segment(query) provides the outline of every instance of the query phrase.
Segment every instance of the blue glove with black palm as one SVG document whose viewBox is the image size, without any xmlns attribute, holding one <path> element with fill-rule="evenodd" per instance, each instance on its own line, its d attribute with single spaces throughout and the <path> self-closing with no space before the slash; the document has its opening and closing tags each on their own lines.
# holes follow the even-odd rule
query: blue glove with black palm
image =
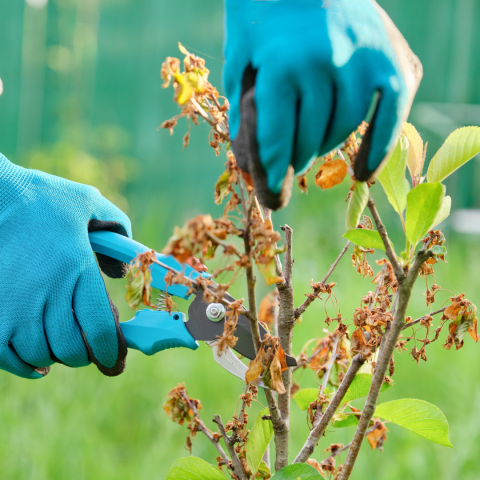
<svg viewBox="0 0 480 480">
<path fill-rule="evenodd" d="M 4 156 L 0 156 L 0 368 L 25 378 L 40 378 L 48 373 L 50 364 L 59 362 L 71 367 L 85 366 L 93 362 L 103 374 L 110 376 L 118 375 L 124 370 L 127 347 L 118 322 L 118 311 L 110 300 L 89 241 L 88 232 L 103 229 L 131 236 L 131 225 L 127 216 L 102 196 L 97 189 L 33 170 L 25 169 L 12 164 Z M 126 264 L 97 254 L 98 264 L 107 275 L 118 279 L 126 274 Z"/>
<path fill-rule="evenodd" d="M 263 205 L 275 209 L 288 203 L 294 173 L 300 174 L 308 168 L 312 159 L 335 148 L 365 119 L 370 108 L 374 112 L 355 163 L 355 177 L 365 182 L 376 171 L 392 147 L 401 127 L 407 116 L 422 75 L 421 64 L 386 13 L 372 0 L 226 0 L 226 34 L 224 80 L 226 93 L 231 105 L 230 124 L 233 149 L 240 167 L 253 176 L 258 196 Z"/>
</svg>

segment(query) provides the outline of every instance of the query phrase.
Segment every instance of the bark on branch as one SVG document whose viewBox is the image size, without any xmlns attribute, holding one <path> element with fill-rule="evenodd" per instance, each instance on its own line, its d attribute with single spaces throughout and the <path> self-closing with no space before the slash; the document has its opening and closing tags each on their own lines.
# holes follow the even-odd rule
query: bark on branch
<svg viewBox="0 0 480 480">
<path fill-rule="evenodd" d="M 378 231 L 381 237 L 385 247 L 386 254 L 393 268 L 396 277 L 399 282 L 405 277 L 403 269 L 398 261 L 397 256 L 389 239 L 386 229 L 381 220 L 378 212 L 376 208 L 375 203 L 372 196 L 370 195 L 367 205 L 371 213 L 375 223 Z"/>
<path fill-rule="evenodd" d="M 284 281 L 277 285 L 279 296 L 278 333 L 281 346 L 288 356 L 292 354 L 292 348 L 293 330 L 295 323 L 294 294 L 292 280 L 294 260 L 292 250 L 293 230 L 286 224 L 282 229 L 285 235 L 285 244 L 286 250 L 284 256 L 284 262 L 283 271 Z M 282 430 L 276 433 L 275 438 L 276 457 L 275 462 L 275 469 L 278 470 L 288 465 L 289 427 L 290 405 L 291 396 L 290 393 L 292 377 L 292 370 L 290 367 L 282 373 L 282 379 L 287 393 L 278 396 L 278 407 L 285 425 Z"/>
<path fill-rule="evenodd" d="M 222 421 L 220 415 L 214 415 L 213 422 L 217 424 L 227 449 L 229 452 L 232 461 L 232 465 L 235 475 L 241 480 L 248 480 L 248 477 L 244 470 L 240 460 L 235 450 L 234 444 L 229 437 L 226 432 Z"/>
</svg>

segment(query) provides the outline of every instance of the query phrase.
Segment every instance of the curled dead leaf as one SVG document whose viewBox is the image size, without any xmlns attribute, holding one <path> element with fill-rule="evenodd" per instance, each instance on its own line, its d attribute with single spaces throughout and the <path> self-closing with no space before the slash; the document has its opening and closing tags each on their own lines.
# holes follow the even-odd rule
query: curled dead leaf
<svg viewBox="0 0 480 480">
<path fill-rule="evenodd" d="M 151 265 L 157 261 L 156 252 L 152 250 L 137 255 L 137 257 L 131 262 L 126 276 L 127 288 L 126 300 L 130 308 L 135 309 L 142 303 L 147 306 L 152 306 L 151 301 L 151 283 L 152 279 L 150 271 Z"/>
<path fill-rule="evenodd" d="M 192 404 L 198 411 L 202 408 L 201 404 L 199 400 L 189 398 L 184 384 L 179 384 L 169 392 L 167 396 L 167 401 L 164 403 L 163 408 L 171 420 L 178 424 L 183 425 L 185 421 L 189 422 L 193 419 L 194 413 L 191 407 Z"/>
<path fill-rule="evenodd" d="M 259 321 L 269 326 L 274 326 L 277 313 L 278 303 L 278 292 L 275 290 L 270 292 L 263 298 L 259 308 Z"/>
<path fill-rule="evenodd" d="M 282 379 L 281 373 L 287 369 L 286 358 L 285 353 L 280 345 L 279 339 L 269 334 L 265 334 L 255 359 L 250 364 L 245 376 L 247 384 L 253 382 L 261 375 L 265 385 L 281 394 L 286 392 Z"/>
<path fill-rule="evenodd" d="M 316 460 L 311 458 L 309 458 L 306 463 L 314 468 L 319 472 L 322 477 L 324 477 L 324 474 L 321 468 L 321 467 L 320 463 Z"/>
<path fill-rule="evenodd" d="M 389 431 L 383 422 L 378 419 L 374 419 L 374 423 L 373 430 L 367 434 L 367 439 L 372 449 L 376 448 L 383 452 L 383 442 L 387 441 L 387 437 L 386 432 Z"/>
<path fill-rule="evenodd" d="M 339 159 L 334 160 L 330 160 L 321 165 L 315 177 L 315 181 L 317 185 L 323 189 L 328 189 L 342 182 L 348 172 L 346 161 Z"/>
</svg>

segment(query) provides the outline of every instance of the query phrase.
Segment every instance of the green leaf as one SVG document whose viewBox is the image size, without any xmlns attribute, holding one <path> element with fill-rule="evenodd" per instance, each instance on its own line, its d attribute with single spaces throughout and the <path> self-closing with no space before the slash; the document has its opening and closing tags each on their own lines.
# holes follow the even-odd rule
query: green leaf
<svg viewBox="0 0 480 480">
<path fill-rule="evenodd" d="M 413 125 L 405 122 L 402 128 L 402 132 L 407 138 L 409 143 L 407 160 L 407 164 L 412 180 L 422 174 L 424 161 L 424 151 L 423 142 L 419 134 Z"/>
<path fill-rule="evenodd" d="M 227 170 L 221 174 L 221 175 L 218 179 L 215 186 L 215 203 L 218 205 L 222 203 L 224 199 L 230 192 L 230 185 L 229 180 L 230 176 L 230 172 Z"/>
<path fill-rule="evenodd" d="M 263 479 L 268 479 L 271 477 L 271 473 L 270 469 L 266 463 L 262 460 L 258 469 L 257 475 L 260 475 L 260 478 Z"/>
<path fill-rule="evenodd" d="M 283 468 L 276 473 L 272 478 L 272 480 L 319 480 L 323 478 L 317 470 L 311 466 L 307 464 L 301 463 L 296 463 Z"/>
<path fill-rule="evenodd" d="M 367 396 L 369 391 L 372 380 L 372 375 L 363 373 L 361 373 L 356 375 L 345 395 L 342 401 L 342 404 Z M 381 388 L 381 392 L 385 391 L 392 386 L 388 383 L 384 383 Z"/>
<path fill-rule="evenodd" d="M 438 182 L 443 180 L 469 160 L 480 153 L 480 127 L 472 126 L 458 129 L 451 133 L 437 152 L 431 161 L 428 169 L 427 176 L 428 182 Z"/>
<path fill-rule="evenodd" d="M 375 248 L 385 250 L 384 244 L 378 231 L 363 229 L 354 229 L 345 233 L 342 237 L 346 238 L 355 244 L 365 248 Z"/>
<path fill-rule="evenodd" d="M 257 472 L 262 461 L 263 456 L 273 436 L 273 428 L 271 420 L 263 420 L 261 416 L 270 415 L 269 409 L 265 408 L 258 415 L 254 426 L 249 436 L 247 447 L 247 462 L 253 474 Z"/>
<path fill-rule="evenodd" d="M 359 422 L 356 416 L 354 415 L 345 415 L 346 418 L 339 420 L 334 422 L 333 427 L 336 428 L 343 428 L 351 426 L 357 426 Z"/>
<path fill-rule="evenodd" d="M 448 447 L 453 447 L 449 439 L 449 426 L 446 417 L 438 407 L 422 400 L 414 399 L 401 399 L 384 403 L 377 406 L 374 415 L 403 427 L 437 444 Z"/>
<path fill-rule="evenodd" d="M 409 144 L 408 140 L 404 135 L 400 135 L 398 142 L 390 157 L 377 177 L 387 195 L 389 201 L 392 205 L 397 213 L 401 215 L 407 204 L 407 195 L 410 189 L 410 186 L 405 176 Z"/>
<path fill-rule="evenodd" d="M 419 185 L 408 193 L 407 200 L 406 225 L 406 234 L 409 241 L 415 246 L 425 235 L 432 227 L 439 212 L 442 208 L 445 196 L 445 187 L 438 182 L 436 183 L 424 183 Z"/>
<path fill-rule="evenodd" d="M 446 247 L 440 245 L 436 245 L 431 248 L 432 253 L 433 253 L 436 255 L 444 255 L 448 252 L 447 251 Z"/>
<path fill-rule="evenodd" d="M 255 262 L 258 269 L 264 278 L 267 285 L 269 286 L 274 285 L 283 281 L 283 277 L 278 276 L 277 271 L 275 260 L 275 252 L 269 252 L 260 256 L 262 261 L 260 261 L 255 257 Z M 269 257 L 271 259 L 264 264 L 264 260 L 268 260 Z"/>
<path fill-rule="evenodd" d="M 301 410 L 306 411 L 311 403 L 315 401 L 318 397 L 319 393 L 319 389 L 311 388 L 306 388 L 308 389 L 303 389 L 299 391 L 295 394 L 294 398 Z"/>
<path fill-rule="evenodd" d="M 221 473 L 219 469 L 215 467 L 198 457 L 186 457 L 177 460 L 174 462 L 167 473 L 166 480 L 225 480 L 225 476 Z"/>
<path fill-rule="evenodd" d="M 437 215 L 432 225 L 432 228 L 434 228 L 442 222 L 450 215 L 451 205 L 451 197 L 449 196 L 445 196 L 442 206 Z"/>
<path fill-rule="evenodd" d="M 366 182 L 361 182 L 357 181 L 351 197 L 349 201 L 347 209 L 346 222 L 346 230 L 349 231 L 355 229 L 358 225 L 360 221 L 361 216 L 368 202 L 369 196 L 370 194 L 368 186 Z"/>
</svg>

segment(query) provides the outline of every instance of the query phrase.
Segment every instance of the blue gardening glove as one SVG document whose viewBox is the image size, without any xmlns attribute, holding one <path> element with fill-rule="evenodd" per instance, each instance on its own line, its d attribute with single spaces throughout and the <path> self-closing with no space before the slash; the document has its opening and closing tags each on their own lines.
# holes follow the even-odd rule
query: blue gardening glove
<svg viewBox="0 0 480 480">
<path fill-rule="evenodd" d="M 0 368 L 25 378 L 40 378 L 47 373 L 51 364 L 59 362 L 71 367 L 85 366 L 93 362 L 104 375 L 115 376 L 124 370 L 127 351 L 126 343 L 119 327 L 117 310 L 110 300 L 88 239 L 88 231 L 104 229 L 131 236 L 131 226 L 128 217 L 103 197 L 96 188 L 80 184 L 34 170 L 25 169 L 14 165 L 0 154 Z M 126 264 L 97 255 L 99 265 L 106 274 L 115 278 L 122 277 L 126 272 Z"/>
<path fill-rule="evenodd" d="M 231 105 L 230 122 L 233 149 L 240 168 L 252 174 L 259 199 L 263 205 L 276 209 L 289 202 L 293 172 L 300 174 L 306 170 L 316 156 L 325 154 L 340 144 L 365 119 L 374 99 L 379 99 L 355 164 L 355 177 L 363 181 L 369 179 L 389 152 L 408 113 L 422 75 L 421 64 L 386 13 L 372 0 L 226 0 L 226 34 L 224 80 L 226 93 Z"/>
</svg>

